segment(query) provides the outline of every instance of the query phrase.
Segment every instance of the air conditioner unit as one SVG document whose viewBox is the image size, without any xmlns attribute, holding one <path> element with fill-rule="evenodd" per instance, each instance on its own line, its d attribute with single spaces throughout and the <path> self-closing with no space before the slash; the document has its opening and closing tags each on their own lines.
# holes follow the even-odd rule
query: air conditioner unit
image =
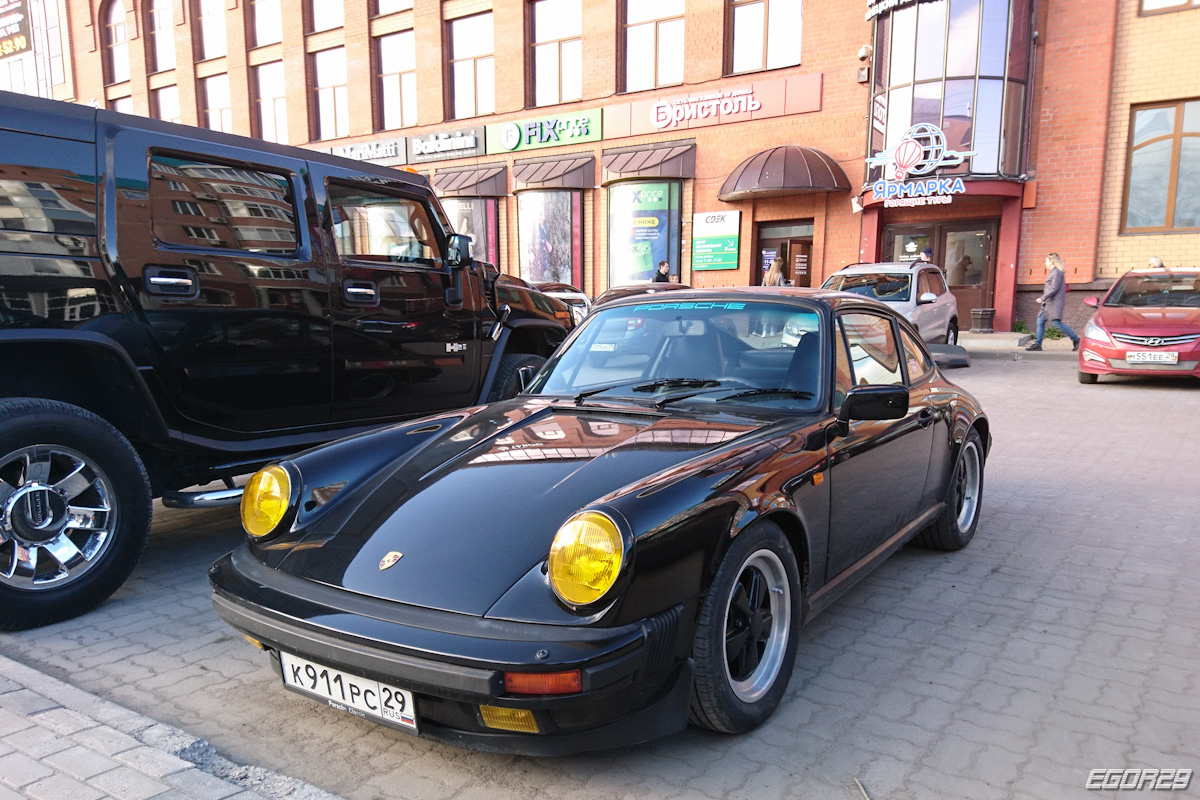
<svg viewBox="0 0 1200 800">
<path fill-rule="evenodd" d="M 218 199 L 215 195 L 207 193 L 195 193 L 194 196 L 197 199 L 214 201 Z"/>
</svg>

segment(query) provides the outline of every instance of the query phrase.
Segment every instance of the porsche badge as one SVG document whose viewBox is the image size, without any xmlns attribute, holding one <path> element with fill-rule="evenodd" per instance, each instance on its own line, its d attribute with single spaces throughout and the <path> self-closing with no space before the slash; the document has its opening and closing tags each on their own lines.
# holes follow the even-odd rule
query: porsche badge
<svg viewBox="0 0 1200 800">
<path fill-rule="evenodd" d="M 391 567 L 399 561 L 403 556 L 402 552 L 394 551 L 390 551 L 383 557 L 379 563 L 379 570 L 382 571 Z"/>
</svg>

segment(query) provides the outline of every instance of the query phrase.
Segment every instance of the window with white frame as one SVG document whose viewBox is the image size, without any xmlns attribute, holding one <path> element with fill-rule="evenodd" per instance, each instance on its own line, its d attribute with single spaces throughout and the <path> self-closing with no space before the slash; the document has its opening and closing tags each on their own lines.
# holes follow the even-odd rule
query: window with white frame
<svg viewBox="0 0 1200 800">
<path fill-rule="evenodd" d="M 316 127 L 315 138 L 319 140 L 341 138 L 349 135 L 349 125 L 347 71 L 344 46 L 316 52 L 313 56 L 314 71 L 315 119 Z"/>
<path fill-rule="evenodd" d="M 802 0 L 731 0 L 729 13 L 732 35 L 729 39 L 731 50 L 729 57 L 730 73 L 737 73 L 794 66 L 801 63 L 802 19 Z"/>
<path fill-rule="evenodd" d="M 379 118 L 377 127 L 385 130 L 415 125 L 417 121 L 417 106 L 415 38 L 412 29 L 377 38 L 375 47 L 378 66 L 378 99 Z"/>
<path fill-rule="evenodd" d="M 129 80 L 130 76 L 128 45 L 126 25 L 126 7 L 123 0 L 113 0 L 108 7 L 105 19 L 105 33 L 107 84 L 121 83 Z"/>
<path fill-rule="evenodd" d="M 276 61 L 254 67 L 255 77 L 256 99 L 258 106 L 258 135 L 264 140 L 284 144 L 288 144 L 288 133 L 284 70 L 283 61 Z"/>
<path fill-rule="evenodd" d="M 157 72 L 173 69 L 176 65 L 174 20 L 173 15 L 173 0 L 152 0 L 147 5 L 148 27 L 151 45 L 151 70 Z"/>
<path fill-rule="evenodd" d="M 455 120 L 494 113 L 495 108 L 494 77 L 494 47 L 493 14 L 488 12 L 450 21 L 450 74 L 452 106 L 451 115 Z"/>
<path fill-rule="evenodd" d="M 254 46 L 258 47 L 282 41 L 281 0 L 251 0 L 249 8 L 251 14 Z"/>
<path fill-rule="evenodd" d="M 210 129 L 229 133 L 233 133 L 232 116 L 232 107 L 228 74 L 220 74 L 202 79 L 202 94 L 204 105 L 204 114 L 205 126 Z"/>
<path fill-rule="evenodd" d="M 534 102 L 538 107 L 579 100 L 582 96 L 582 0 L 535 0 L 530 3 L 532 16 L 532 48 L 534 75 Z"/>
<path fill-rule="evenodd" d="M 226 0 L 197 0 L 199 39 L 199 52 L 201 61 L 223 56 L 227 53 L 225 7 Z"/>
<path fill-rule="evenodd" d="M 344 9 L 343 0 L 310 0 L 310 10 L 311 32 L 317 32 L 344 27 Z"/>
<path fill-rule="evenodd" d="M 164 121 L 176 123 L 182 122 L 178 88 L 175 84 L 157 89 L 152 92 L 155 117 Z"/>
<path fill-rule="evenodd" d="M 684 75 L 684 0 L 625 0 L 625 32 L 624 43 L 625 72 L 624 91 L 638 91 L 682 83 Z"/>
</svg>

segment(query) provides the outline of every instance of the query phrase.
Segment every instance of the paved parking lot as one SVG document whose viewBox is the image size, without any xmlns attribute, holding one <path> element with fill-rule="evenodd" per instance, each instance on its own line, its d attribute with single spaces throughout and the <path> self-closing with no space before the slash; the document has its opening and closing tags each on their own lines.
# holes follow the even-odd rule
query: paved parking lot
<svg viewBox="0 0 1200 800">
<path fill-rule="evenodd" d="M 1123 767 L 1200 768 L 1200 382 L 1077 384 L 1073 363 L 1050 353 L 1011 360 L 982 358 L 952 376 L 980 397 L 993 421 L 995 445 L 987 466 L 983 519 L 973 545 L 953 555 L 907 547 L 804 630 L 789 694 L 768 725 L 737 739 L 697 730 L 637 748 L 550 760 L 480 754 L 438 745 L 364 722 L 284 691 L 260 654 L 217 619 L 210 606 L 205 567 L 241 539 L 235 509 L 159 513 L 150 546 L 132 580 L 106 605 L 86 617 L 36 631 L 0 635 L 0 654 L 209 741 L 225 758 L 274 770 L 353 800 L 396 798 L 427 800 L 734 798 L 862 798 L 857 779 L 871 798 L 1095 798 L 1083 787 L 1091 769 Z M 1200 795 L 1200 778 L 1185 794 Z"/>
</svg>

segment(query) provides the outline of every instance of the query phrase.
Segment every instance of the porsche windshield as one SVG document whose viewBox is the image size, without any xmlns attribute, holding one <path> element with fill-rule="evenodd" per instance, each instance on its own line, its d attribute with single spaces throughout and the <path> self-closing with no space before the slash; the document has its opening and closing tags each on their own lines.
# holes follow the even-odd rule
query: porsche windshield
<svg viewBox="0 0 1200 800">
<path fill-rule="evenodd" d="M 1179 273 L 1145 275 L 1129 274 L 1122 277 L 1113 289 L 1104 305 L 1108 306 L 1196 307 L 1200 307 L 1200 273 L 1193 272 L 1187 273 Z"/>
<path fill-rule="evenodd" d="M 849 292 L 887 302 L 907 302 L 910 298 L 912 275 L 903 273 L 894 273 L 875 272 L 871 273 L 856 273 L 830 276 L 823 288 Z"/>
<path fill-rule="evenodd" d="M 570 343 L 553 358 L 531 389 L 534 393 L 573 396 L 577 401 L 623 397 L 665 403 L 688 399 L 704 402 L 733 401 L 808 411 L 822 405 L 822 327 L 819 312 L 809 307 L 768 302 L 714 300 L 710 301 L 652 302 L 603 308 L 593 313 Z"/>
</svg>

